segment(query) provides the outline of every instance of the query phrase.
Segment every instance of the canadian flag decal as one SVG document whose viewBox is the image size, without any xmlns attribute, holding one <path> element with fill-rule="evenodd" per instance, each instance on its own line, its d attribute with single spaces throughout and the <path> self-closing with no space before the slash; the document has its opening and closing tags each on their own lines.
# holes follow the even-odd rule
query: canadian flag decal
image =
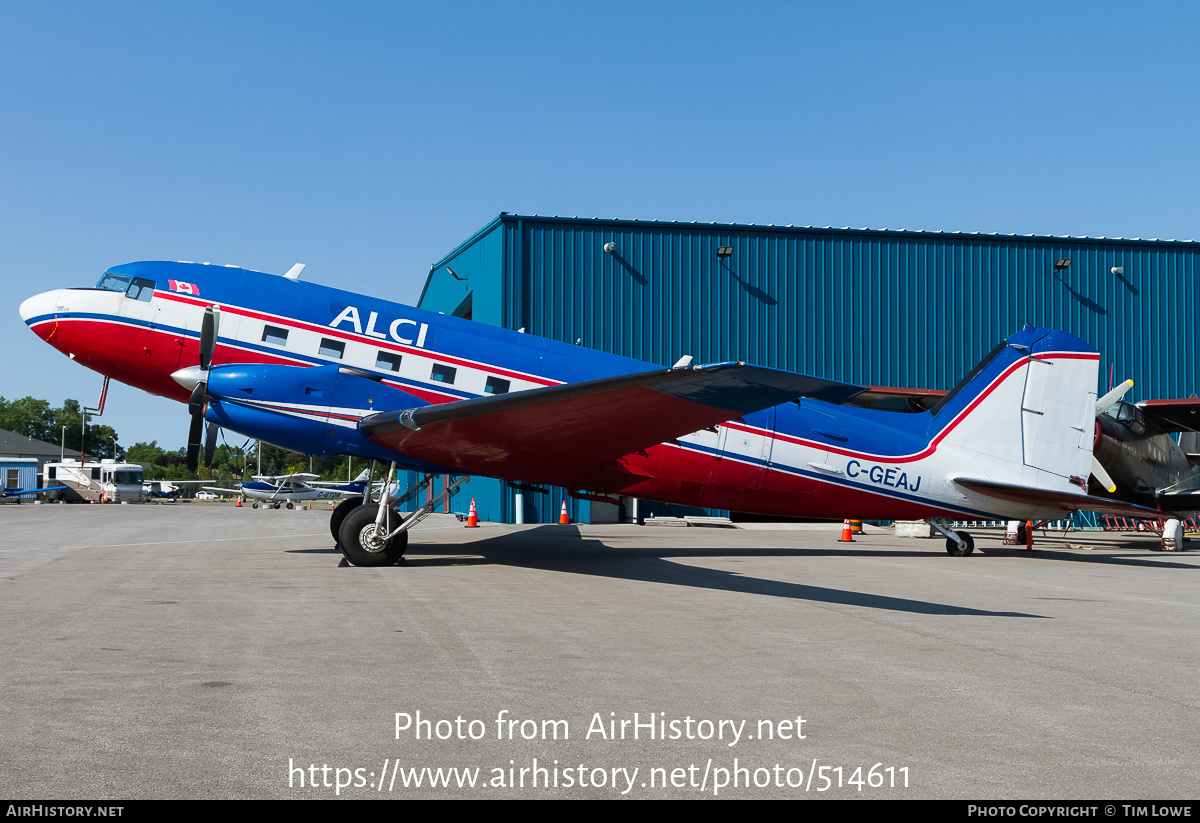
<svg viewBox="0 0 1200 823">
<path fill-rule="evenodd" d="M 173 280 L 169 280 L 169 287 L 171 291 L 183 293 L 193 296 L 199 296 L 199 289 L 195 284 Z"/>
</svg>

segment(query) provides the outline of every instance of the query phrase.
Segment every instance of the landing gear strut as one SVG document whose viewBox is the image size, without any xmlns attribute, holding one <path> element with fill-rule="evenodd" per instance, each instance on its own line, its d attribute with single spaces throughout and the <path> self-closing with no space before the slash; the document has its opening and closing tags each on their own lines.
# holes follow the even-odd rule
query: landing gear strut
<svg viewBox="0 0 1200 823">
<path fill-rule="evenodd" d="M 348 561 L 355 566 L 381 566 L 394 564 L 405 554 L 408 542 L 408 531 L 435 510 L 437 506 L 457 493 L 461 484 L 470 479 L 468 475 L 454 477 L 446 486 L 442 493 L 408 516 L 402 516 L 396 508 L 389 504 L 386 479 L 380 493 L 378 502 L 371 500 L 359 505 L 351 505 L 351 500 L 345 501 L 334 510 L 330 526 L 335 535 L 339 547 Z M 402 502 L 415 495 L 421 486 L 431 479 L 427 476 L 397 501 Z M 396 463 L 392 462 L 387 475 L 389 479 L 395 476 Z M 370 478 L 364 494 L 371 495 Z M 335 522 L 340 517 L 340 526 Z"/>
</svg>

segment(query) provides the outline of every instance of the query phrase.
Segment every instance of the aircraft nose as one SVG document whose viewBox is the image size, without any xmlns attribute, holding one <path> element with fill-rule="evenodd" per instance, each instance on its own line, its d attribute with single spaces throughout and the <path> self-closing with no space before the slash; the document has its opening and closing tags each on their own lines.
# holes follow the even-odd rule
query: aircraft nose
<svg viewBox="0 0 1200 823">
<path fill-rule="evenodd" d="M 61 304 L 60 297 L 62 289 L 39 294 L 29 298 L 22 302 L 19 308 L 19 313 L 23 321 L 31 325 L 39 319 L 48 319 L 54 315 L 57 307 Z"/>
</svg>

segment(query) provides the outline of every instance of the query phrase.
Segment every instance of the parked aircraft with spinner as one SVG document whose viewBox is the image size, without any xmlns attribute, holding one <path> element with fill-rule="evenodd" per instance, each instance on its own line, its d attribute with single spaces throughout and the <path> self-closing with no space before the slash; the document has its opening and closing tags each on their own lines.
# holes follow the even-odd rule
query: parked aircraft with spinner
<svg viewBox="0 0 1200 823">
<path fill-rule="evenodd" d="M 671 369 L 302 281 L 298 265 L 283 277 L 237 268 L 190 263 L 140 262 L 110 268 L 93 288 L 63 288 L 25 300 L 20 314 L 36 335 L 87 367 L 148 391 L 188 402 L 192 417 L 188 458 L 211 460 L 219 426 L 313 456 L 347 454 L 418 472 L 496 477 L 525 484 L 560 485 L 596 497 L 616 495 L 770 515 L 832 519 L 927 519 L 946 537 L 949 554 L 970 553 L 971 536 L 949 530 L 946 519 L 1044 519 L 1095 506 L 1087 490 L 1091 466 L 1099 354 L 1083 340 L 1064 332 L 1027 327 L 1007 337 L 951 391 L 926 410 L 882 410 L 851 405 L 866 387 L 734 362 L 694 365 L 685 353 Z M 407 531 L 422 513 L 402 518 L 387 500 L 366 505 L 341 504 L 330 523 L 344 554 L 355 565 L 395 563 L 407 546 Z"/>
</svg>

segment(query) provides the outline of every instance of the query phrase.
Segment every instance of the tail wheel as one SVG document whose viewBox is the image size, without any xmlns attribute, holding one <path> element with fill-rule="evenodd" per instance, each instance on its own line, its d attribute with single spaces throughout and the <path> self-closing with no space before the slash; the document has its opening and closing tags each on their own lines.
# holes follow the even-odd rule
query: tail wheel
<svg viewBox="0 0 1200 823">
<path fill-rule="evenodd" d="M 962 556 L 971 554 L 974 548 L 973 539 L 969 533 L 963 532 L 955 532 L 956 535 L 963 540 L 965 544 L 965 548 L 960 548 L 957 541 L 949 538 L 946 541 L 946 552 L 952 556 Z"/>
<path fill-rule="evenodd" d="M 357 566 L 386 566 L 395 564 L 404 554 L 407 548 L 408 536 L 407 530 L 395 535 L 386 541 L 379 538 L 375 523 L 378 510 L 376 506 L 360 505 L 346 515 L 339 530 L 339 546 L 349 562 Z M 399 521 L 399 512 L 390 508 L 383 529 L 394 528 Z"/>
</svg>

